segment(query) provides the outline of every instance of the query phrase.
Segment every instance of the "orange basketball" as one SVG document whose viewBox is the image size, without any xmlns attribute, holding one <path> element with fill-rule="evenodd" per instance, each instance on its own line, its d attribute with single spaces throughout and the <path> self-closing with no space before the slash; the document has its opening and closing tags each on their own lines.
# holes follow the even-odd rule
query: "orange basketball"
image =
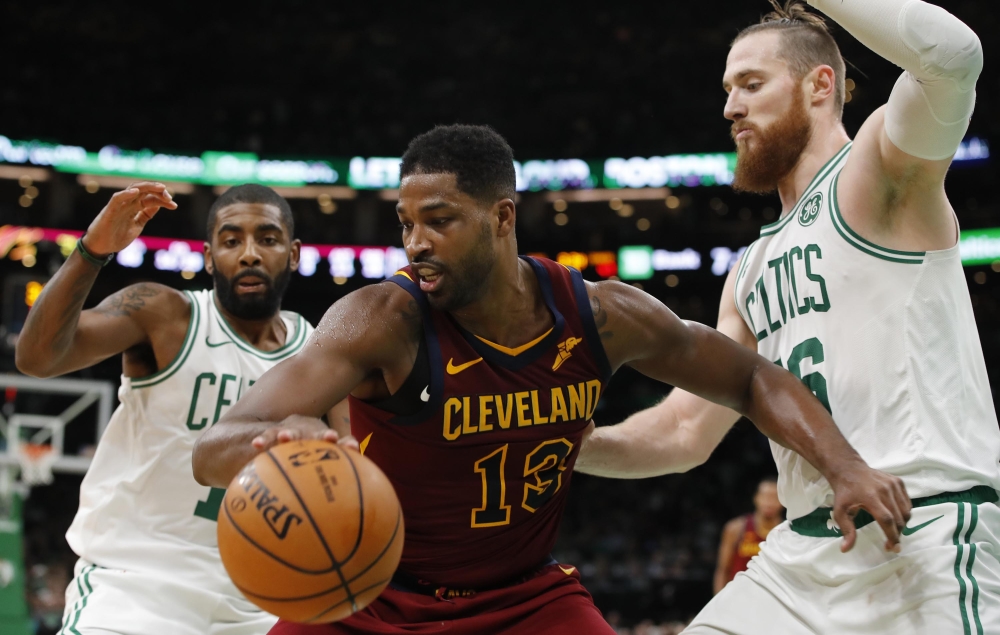
<svg viewBox="0 0 1000 635">
<path fill-rule="evenodd" d="M 307 623 L 333 622 L 347 617 L 373 601 L 388 584 L 401 558 L 404 530 L 401 507 L 390 481 L 374 463 L 353 450 L 319 441 L 283 443 L 256 457 L 237 475 L 228 488 L 218 519 L 218 544 L 224 567 L 239 590 L 261 609 L 288 620 Z"/>
</svg>

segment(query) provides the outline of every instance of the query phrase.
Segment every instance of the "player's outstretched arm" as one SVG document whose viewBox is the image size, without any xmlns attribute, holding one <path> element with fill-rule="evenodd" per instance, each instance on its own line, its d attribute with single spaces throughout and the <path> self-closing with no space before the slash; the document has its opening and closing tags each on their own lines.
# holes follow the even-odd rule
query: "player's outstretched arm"
<svg viewBox="0 0 1000 635">
<path fill-rule="evenodd" d="M 855 536 L 853 517 L 861 509 L 867 510 L 879 523 L 887 537 L 886 548 L 895 548 L 909 515 L 911 505 L 901 480 L 870 468 L 845 439 L 829 414 L 808 388 L 787 371 L 712 329 L 696 323 L 682 321 L 656 299 L 628 285 L 615 282 L 588 284 L 592 306 L 606 352 L 613 368 L 627 364 L 648 376 L 673 385 L 745 415 L 769 438 L 801 455 L 828 480 L 835 493 L 834 518 L 844 533 L 844 550 L 852 548 Z"/>
<path fill-rule="evenodd" d="M 47 284 L 30 312 L 17 342 L 15 356 L 17 368 L 24 373 L 40 377 L 54 376 L 87 367 L 138 344 L 149 341 L 150 333 L 163 320 L 187 315 L 188 303 L 184 295 L 161 285 L 151 284 L 134 285 L 112 295 L 91 311 L 81 310 L 101 268 L 101 264 L 93 262 L 76 249 Z M 177 209 L 164 185 L 157 183 L 140 183 L 115 194 L 91 224 L 80 243 L 92 258 L 101 259 L 128 246 L 160 208 Z"/>
<path fill-rule="evenodd" d="M 637 412 L 621 423 L 596 428 L 582 447 L 574 469 L 592 475 L 617 478 L 643 478 L 687 471 L 704 463 L 741 415 L 734 410 L 675 387 L 666 398 L 655 406 Z M 752 350 L 756 350 L 756 340 L 736 311 L 733 290 L 738 267 L 733 267 L 726 280 L 722 294 L 717 331 Z"/>
<path fill-rule="evenodd" d="M 267 371 L 216 424 L 198 439 L 192 457 L 194 475 L 199 484 L 226 487 L 243 466 L 259 453 L 279 443 L 302 439 L 338 440 L 338 434 L 319 419 L 328 413 L 365 379 L 382 371 L 416 341 L 421 328 L 419 313 L 411 307 L 412 297 L 391 282 L 363 288 L 344 297 L 331 307 L 301 351 Z"/>
<path fill-rule="evenodd" d="M 976 84 L 985 60 L 979 39 L 973 30 L 943 8 L 918 0 L 808 0 L 810 4 L 826 14 L 870 49 L 904 70 L 893 88 L 887 104 L 872 115 L 859 132 L 842 180 L 863 185 L 846 192 L 840 187 L 844 211 L 869 208 L 867 214 L 876 218 L 846 218 L 878 237 L 878 222 L 884 226 L 886 212 L 899 222 L 893 234 L 906 236 L 922 249 L 951 247 L 956 239 L 955 224 L 943 190 L 944 175 L 968 127 L 976 102 Z"/>
</svg>

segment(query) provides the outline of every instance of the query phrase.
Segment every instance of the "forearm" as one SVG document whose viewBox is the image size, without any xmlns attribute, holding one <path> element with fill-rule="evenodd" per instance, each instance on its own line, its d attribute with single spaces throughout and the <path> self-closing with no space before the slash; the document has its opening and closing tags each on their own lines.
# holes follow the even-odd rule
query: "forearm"
<svg viewBox="0 0 1000 635">
<path fill-rule="evenodd" d="M 711 453 L 739 417 L 738 413 L 675 388 L 663 402 L 654 407 L 638 412 L 619 424 L 597 428 L 583 447 L 577 461 L 575 470 L 593 475 L 616 478 L 643 478 L 687 471 L 705 462 Z"/>
<path fill-rule="evenodd" d="M 192 466 L 195 479 L 201 484 L 221 488 L 226 488 L 239 471 L 260 452 L 253 445 L 253 440 L 271 428 L 278 426 L 278 422 L 248 421 L 220 421 L 202 435 L 195 445 L 192 456 Z"/>
<path fill-rule="evenodd" d="M 840 431 L 830 414 L 808 388 L 792 375 L 775 365 L 764 362 L 755 372 L 749 388 L 744 414 L 751 419 L 761 432 L 775 442 L 799 454 L 832 483 L 855 467 L 867 467 L 864 462 Z"/>
<path fill-rule="evenodd" d="M 58 373 L 59 364 L 70 350 L 84 304 L 100 271 L 100 267 L 87 262 L 75 250 L 45 286 L 28 315 L 17 342 L 15 356 L 17 368 L 28 375 L 47 376 Z"/>
<path fill-rule="evenodd" d="M 810 0 L 811 4 L 825 13 L 873 51 L 905 70 L 893 89 L 886 112 L 885 130 L 890 140 L 907 154 L 926 160 L 942 160 L 952 156 L 964 135 L 975 104 L 975 85 L 983 66 L 982 50 L 978 37 L 969 27 L 942 8 L 917 0 Z"/>
</svg>

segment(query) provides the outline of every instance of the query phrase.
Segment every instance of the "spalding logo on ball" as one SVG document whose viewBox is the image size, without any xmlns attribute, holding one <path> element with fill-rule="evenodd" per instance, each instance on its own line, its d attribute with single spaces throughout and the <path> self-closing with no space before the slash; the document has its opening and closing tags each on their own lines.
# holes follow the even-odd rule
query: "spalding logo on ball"
<svg viewBox="0 0 1000 635">
<path fill-rule="evenodd" d="M 403 547 L 404 525 L 399 502 L 389 480 L 374 463 L 353 450 L 318 441 L 304 441 L 279 445 L 255 458 L 238 474 L 228 488 L 218 520 L 218 543 L 222 561 L 235 586 L 259 608 L 287 620 L 306 623 L 320 623 L 340 620 L 370 604 L 388 584 L 399 563 Z"/>
</svg>

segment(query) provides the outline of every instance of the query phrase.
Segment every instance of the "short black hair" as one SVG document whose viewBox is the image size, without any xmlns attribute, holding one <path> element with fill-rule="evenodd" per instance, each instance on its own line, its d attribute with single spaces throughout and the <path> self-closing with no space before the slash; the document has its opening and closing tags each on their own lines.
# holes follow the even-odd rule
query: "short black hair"
<svg viewBox="0 0 1000 635">
<path fill-rule="evenodd" d="M 282 221 L 285 225 L 290 239 L 295 237 L 294 219 L 291 208 L 287 200 L 269 187 L 251 183 L 234 186 L 225 191 L 212 205 L 209 210 L 207 222 L 207 239 L 211 241 L 215 228 L 218 210 L 237 203 L 258 204 L 272 205 L 280 211 Z"/>
<path fill-rule="evenodd" d="M 439 126 L 414 138 L 403 155 L 400 171 L 401 178 L 414 174 L 450 173 L 455 175 L 459 190 L 483 202 L 491 203 L 506 198 L 514 199 L 516 188 L 513 151 L 504 138 L 491 127 L 484 125 L 455 125 Z"/>
</svg>

